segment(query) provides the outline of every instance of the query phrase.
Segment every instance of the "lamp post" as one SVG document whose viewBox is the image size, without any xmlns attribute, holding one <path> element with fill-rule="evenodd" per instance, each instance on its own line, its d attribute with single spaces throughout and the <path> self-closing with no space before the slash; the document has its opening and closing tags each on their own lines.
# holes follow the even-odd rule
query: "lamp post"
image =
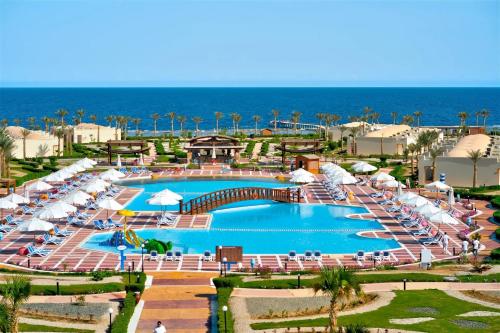
<svg viewBox="0 0 500 333">
<path fill-rule="evenodd" d="M 224 277 L 228 276 L 227 275 L 227 258 L 225 257 L 223 258 L 224 268 Z"/>
<path fill-rule="evenodd" d="M 110 307 L 108 310 L 109 316 L 109 332 L 111 332 L 112 324 L 112 320 L 113 308 Z"/>
<path fill-rule="evenodd" d="M 300 281 L 301 277 L 300 272 L 297 276 L 297 283 L 298 289 L 302 288 L 300 287 L 301 279 Z"/>
<path fill-rule="evenodd" d="M 222 308 L 224 315 L 224 332 L 227 333 L 227 313 L 228 307 L 224 305 Z"/>
<path fill-rule="evenodd" d="M 128 265 L 128 282 L 130 286 L 131 280 L 131 262 L 129 262 Z"/>
<path fill-rule="evenodd" d="M 221 277 L 223 273 L 222 262 L 222 246 L 220 245 L 216 248 L 218 248 L 219 254 L 219 259 L 221 263 L 220 268 L 220 275 Z"/>
<path fill-rule="evenodd" d="M 141 245 L 141 270 L 143 274 L 144 272 L 144 249 L 145 245 L 143 242 Z"/>
</svg>

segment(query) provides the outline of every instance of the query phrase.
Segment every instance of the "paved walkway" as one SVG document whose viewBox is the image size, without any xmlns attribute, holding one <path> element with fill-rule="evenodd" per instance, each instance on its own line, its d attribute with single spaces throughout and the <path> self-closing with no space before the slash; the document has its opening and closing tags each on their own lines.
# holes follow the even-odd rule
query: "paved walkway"
<svg viewBox="0 0 500 333">
<path fill-rule="evenodd" d="M 155 272 L 151 273 L 153 280 L 152 287 L 146 290 L 142 298 L 144 301 L 144 306 L 136 332 L 141 333 L 152 332 L 158 320 L 162 321 L 169 333 L 200 333 L 210 332 L 211 320 L 210 302 L 216 298 L 216 289 L 210 286 L 210 279 L 218 275 L 211 273 Z"/>
</svg>

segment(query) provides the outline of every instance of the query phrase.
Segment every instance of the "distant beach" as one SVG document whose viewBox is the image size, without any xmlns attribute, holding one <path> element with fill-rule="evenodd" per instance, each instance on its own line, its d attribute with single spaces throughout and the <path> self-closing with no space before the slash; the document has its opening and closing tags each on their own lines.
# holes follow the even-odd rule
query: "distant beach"
<svg viewBox="0 0 500 333">
<path fill-rule="evenodd" d="M 459 121 L 456 113 L 465 111 L 470 114 L 466 124 L 475 125 L 475 112 L 485 108 L 490 111 L 488 125 L 498 125 L 500 116 L 500 88 L 0 88 L 0 119 L 7 118 L 11 124 L 15 118 L 21 119 L 21 125 L 27 125 L 27 117 L 33 117 L 54 116 L 57 109 L 64 108 L 71 112 L 67 118 L 70 122 L 77 109 L 84 108 L 86 122 L 91 114 L 97 115 L 99 123 L 106 124 L 104 117 L 108 115 L 122 115 L 141 119 L 141 129 L 151 129 L 153 125 L 151 114 L 158 113 L 162 116 L 171 111 L 188 118 L 184 128 L 190 129 L 195 128 L 191 118 L 197 116 L 204 118 L 199 127 L 208 130 L 215 128 L 214 113 L 218 111 L 224 114 L 220 122 L 220 128 L 231 128 L 232 124 L 230 113 L 236 112 L 242 115 L 240 128 L 249 128 L 254 126 L 252 115 L 260 115 L 262 119 L 259 126 L 266 127 L 272 118 L 271 109 L 280 109 L 279 119 L 290 119 L 291 112 L 296 110 L 302 113 L 300 121 L 307 123 L 317 123 L 316 113 L 333 113 L 341 116 L 340 122 L 347 122 L 349 116 L 358 116 L 362 114 L 362 109 L 367 106 L 380 114 L 379 122 L 392 123 L 391 112 L 397 112 L 399 122 L 405 114 L 412 114 L 417 110 L 422 112 L 421 125 L 456 125 Z M 169 119 L 163 119 L 158 122 L 158 129 L 165 130 L 170 128 Z"/>
</svg>

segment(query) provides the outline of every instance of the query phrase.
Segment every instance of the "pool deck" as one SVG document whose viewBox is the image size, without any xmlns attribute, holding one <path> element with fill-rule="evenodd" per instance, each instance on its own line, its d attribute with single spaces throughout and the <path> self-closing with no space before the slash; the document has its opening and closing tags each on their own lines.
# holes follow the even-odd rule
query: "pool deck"
<svg viewBox="0 0 500 333">
<path fill-rule="evenodd" d="M 65 240 L 62 245 L 46 245 L 42 247 L 52 250 L 51 254 L 45 257 L 32 257 L 29 261 L 30 267 L 47 270 L 73 271 L 78 270 L 119 269 L 119 259 L 117 254 L 86 249 L 80 247 L 89 236 L 106 231 L 95 230 L 92 220 L 106 218 L 106 210 L 86 211 L 93 216 L 87 220 L 83 227 L 67 226 L 65 222 L 57 223 L 60 228 L 75 232 Z M 363 236 L 370 237 L 392 238 L 398 241 L 402 247 L 390 251 L 390 264 L 399 265 L 417 262 L 423 247 L 410 232 L 415 229 L 406 229 L 395 219 L 393 214 L 386 212 L 385 207 L 377 203 L 382 199 L 375 199 L 368 196 L 376 190 L 368 186 L 349 185 L 345 187 L 355 194 L 353 202 L 340 202 L 339 204 L 365 206 L 372 213 L 353 216 L 357 218 L 378 218 L 386 230 L 363 233 Z M 374 265 L 371 260 L 362 262 L 356 261 L 352 253 L 343 255 L 323 255 L 321 261 L 288 261 L 286 255 L 245 255 L 240 268 L 248 270 L 252 257 L 258 265 L 267 266 L 276 269 L 298 270 L 319 268 L 323 266 L 342 266 L 361 268 L 368 268 Z M 145 271 L 216 271 L 220 269 L 219 263 L 203 261 L 201 255 L 184 255 L 181 261 L 141 261 L 141 255 L 127 254 L 127 261 L 133 261 L 136 270 L 141 270 L 143 265 Z M 33 236 L 20 233 L 14 230 L 6 234 L 0 242 L 0 262 L 28 266 L 28 257 L 17 254 L 19 248 L 33 242 Z M 284 173 L 278 172 L 235 170 L 222 174 L 213 170 L 187 170 L 174 173 L 164 172 L 158 174 L 162 177 L 177 177 L 216 176 L 231 177 L 235 176 L 246 177 L 275 177 Z M 323 175 L 317 175 L 317 182 L 304 186 L 306 203 L 336 204 L 321 183 Z M 210 222 L 211 214 L 192 215 L 181 215 L 174 225 L 167 228 L 207 228 Z M 148 228 L 156 228 L 156 214 L 152 212 L 139 212 L 136 216 L 128 219 L 127 224 L 133 230 Z M 456 249 L 456 256 L 460 253 L 461 242 L 457 237 L 457 233 L 466 227 L 464 223 L 457 225 L 440 225 L 440 230 L 446 231 L 450 237 L 449 250 Z M 141 189 L 123 187 L 115 199 L 124 205 L 135 197 Z M 445 254 L 440 246 L 428 246 L 435 261 L 454 257 L 453 252 Z M 479 224 L 488 229 L 487 217 L 493 213 L 486 205 L 480 204 L 481 214 L 477 219 Z M 484 244 L 491 248 L 493 244 L 486 240 L 490 235 L 483 235 Z M 123 218 L 110 212 L 110 217 L 116 220 Z M 466 210 L 458 202 L 454 207 L 462 211 Z M 140 179 L 141 175 L 132 175 L 127 178 Z M 28 216 L 18 215 L 17 218 L 28 218 Z M 233 265 L 231 269 L 236 270 L 237 266 Z M 439 227 L 434 225 L 435 230 Z"/>
</svg>

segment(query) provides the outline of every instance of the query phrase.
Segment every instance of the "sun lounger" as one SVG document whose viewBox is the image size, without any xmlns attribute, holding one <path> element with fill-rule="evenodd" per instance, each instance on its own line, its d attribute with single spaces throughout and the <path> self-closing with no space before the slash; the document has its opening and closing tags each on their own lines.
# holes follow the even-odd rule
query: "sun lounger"
<svg viewBox="0 0 500 333">
<path fill-rule="evenodd" d="M 382 255 L 381 251 L 374 251 L 373 254 L 372 259 L 376 261 L 381 261 L 382 259 Z"/>
<path fill-rule="evenodd" d="M 158 256 L 158 252 L 154 250 L 152 250 L 149 255 L 149 261 L 158 261 L 159 257 Z"/>
<path fill-rule="evenodd" d="M 313 255 L 312 251 L 308 250 L 306 251 L 305 252 L 303 258 L 304 261 L 312 261 L 313 259 Z"/>
<path fill-rule="evenodd" d="M 32 207 L 26 206 L 22 206 L 23 213 L 26 214 L 33 214 L 35 212 L 34 209 L 30 208 Z"/>
<path fill-rule="evenodd" d="M 7 233 L 13 230 L 14 230 L 14 228 L 10 226 L 4 224 L 0 224 L 0 232 Z"/>
<path fill-rule="evenodd" d="M 384 196 L 385 195 L 385 191 L 381 191 L 383 192 L 377 192 L 370 194 L 370 197 L 375 198 L 380 198 Z"/>
<path fill-rule="evenodd" d="M 12 215 L 8 215 L 4 217 L 6 218 L 5 219 L 7 223 L 7 224 L 16 225 L 17 225 L 23 222 L 23 221 L 19 219 L 15 219 Z"/>
<path fill-rule="evenodd" d="M 63 239 L 51 236 L 49 234 L 45 233 L 43 236 L 43 244 L 47 245 L 48 244 L 60 245 L 63 241 Z"/>
<path fill-rule="evenodd" d="M 108 230 L 109 228 L 109 226 L 106 226 L 103 222 L 102 220 L 94 220 L 93 223 L 96 229 L 101 230 Z"/>
<path fill-rule="evenodd" d="M 119 223 L 114 221 L 110 218 L 108 218 L 104 224 L 110 227 L 111 228 L 119 228 L 123 226 L 123 225 Z"/>
<path fill-rule="evenodd" d="M 360 250 L 355 254 L 354 259 L 357 261 L 364 261 L 365 259 L 365 252 L 361 250 Z"/>
<path fill-rule="evenodd" d="M 297 261 L 297 255 L 296 251 L 289 251 L 288 257 L 288 261 Z"/>
<path fill-rule="evenodd" d="M 165 261 L 174 261 L 174 255 L 172 251 L 167 251 L 165 254 Z"/>
<path fill-rule="evenodd" d="M 180 261 L 182 259 L 182 255 L 183 256 L 181 251 L 175 251 L 174 254 L 174 260 L 176 261 Z"/>
<path fill-rule="evenodd" d="M 313 254 L 313 259 L 316 261 L 320 261 L 322 260 L 322 256 L 320 251 L 319 250 L 315 250 Z"/>
<path fill-rule="evenodd" d="M 213 257 L 210 251 L 206 250 L 205 252 L 204 250 L 203 259 L 205 261 L 213 261 Z"/>
<path fill-rule="evenodd" d="M 382 254 L 383 258 L 381 258 L 385 261 L 390 261 L 390 252 L 388 251 L 383 251 L 383 256 Z"/>
<path fill-rule="evenodd" d="M 64 237 L 72 235 L 74 233 L 71 231 L 58 229 L 60 228 L 56 226 L 54 226 L 53 230 L 56 236 L 59 236 Z"/>
<path fill-rule="evenodd" d="M 75 214 L 78 219 L 82 219 L 85 220 L 91 217 L 93 215 L 83 212 L 82 212 L 79 210 L 78 209 L 75 213 Z"/>
<path fill-rule="evenodd" d="M 39 199 L 36 199 L 32 202 L 34 203 L 36 207 L 44 207 L 46 203 L 47 202 Z"/>
<path fill-rule="evenodd" d="M 426 246 L 435 245 L 439 244 L 441 242 L 442 238 L 442 234 L 440 233 L 432 237 L 431 237 L 420 239 L 419 240 L 420 243 Z"/>
<path fill-rule="evenodd" d="M 39 256 L 44 257 L 48 255 L 53 251 L 50 250 L 37 248 L 32 245 L 29 245 L 25 248 L 27 248 L 28 252 L 27 256 L 30 257 L 35 256 Z"/>
<path fill-rule="evenodd" d="M 427 227 L 424 227 L 412 232 L 413 236 L 428 236 L 432 229 L 430 226 L 425 226 Z"/>
<path fill-rule="evenodd" d="M 86 204 L 85 207 L 87 209 L 97 210 L 98 208 L 95 202 L 93 202 L 89 200 Z"/>
<path fill-rule="evenodd" d="M 83 226 L 83 221 L 79 220 L 77 217 L 73 216 L 68 216 L 67 219 L 67 223 L 68 225 Z"/>
</svg>

